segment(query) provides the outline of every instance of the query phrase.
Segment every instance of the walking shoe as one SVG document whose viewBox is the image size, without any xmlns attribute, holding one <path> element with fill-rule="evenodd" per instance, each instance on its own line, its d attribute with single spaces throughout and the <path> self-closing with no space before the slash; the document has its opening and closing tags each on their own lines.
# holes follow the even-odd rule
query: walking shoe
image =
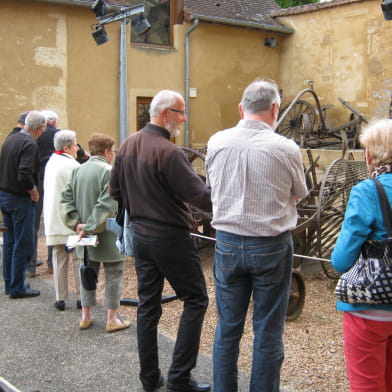
<svg viewBox="0 0 392 392">
<path fill-rule="evenodd" d="M 56 308 L 57 309 L 60 311 L 64 311 L 65 309 L 65 301 L 61 300 L 62 301 L 56 301 L 54 305 Z"/>
<path fill-rule="evenodd" d="M 32 290 L 34 289 L 27 288 L 26 291 L 18 293 L 11 295 L 10 296 L 11 299 L 26 298 L 35 297 L 40 295 L 40 291 L 38 290 Z"/>
<path fill-rule="evenodd" d="M 206 392 L 210 391 L 211 387 L 210 384 L 206 383 L 200 383 L 195 379 L 192 376 L 188 382 L 189 383 L 181 384 L 176 384 L 168 383 L 167 386 L 167 392 Z"/>
<path fill-rule="evenodd" d="M 87 321 L 81 320 L 79 324 L 80 329 L 83 330 L 87 329 L 92 325 L 93 321 L 94 320 L 89 320 Z"/>
<path fill-rule="evenodd" d="M 164 385 L 164 378 L 161 373 L 159 377 L 159 378 L 155 386 L 153 387 L 151 387 L 143 385 L 143 388 L 145 392 L 153 392 L 159 388 Z"/>
<path fill-rule="evenodd" d="M 113 332 L 125 329 L 129 327 L 130 325 L 130 321 L 127 320 L 125 321 L 122 320 L 122 324 L 113 324 L 107 323 L 106 326 L 106 331 L 110 333 Z"/>
</svg>

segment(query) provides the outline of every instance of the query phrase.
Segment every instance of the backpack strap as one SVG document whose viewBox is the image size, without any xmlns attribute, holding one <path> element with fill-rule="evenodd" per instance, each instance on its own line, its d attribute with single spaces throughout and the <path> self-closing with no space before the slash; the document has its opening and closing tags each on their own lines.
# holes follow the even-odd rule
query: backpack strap
<svg viewBox="0 0 392 392">
<path fill-rule="evenodd" d="M 377 189 L 378 194 L 384 221 L 384 226 L 386 231 L 388 235 L 388 237 L 392 237 L 391 223 L 392 221 L 392 212 L 389 201 L 384 188 L 379 180 L 375 178 L 372 178 L 372 180 L 375 184 Z"/>
</svg>

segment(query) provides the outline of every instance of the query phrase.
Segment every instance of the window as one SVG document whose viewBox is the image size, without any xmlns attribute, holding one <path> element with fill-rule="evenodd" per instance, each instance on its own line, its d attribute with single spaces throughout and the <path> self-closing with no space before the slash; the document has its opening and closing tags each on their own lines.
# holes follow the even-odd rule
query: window
<svg viewBox="0 0 392 392">
<path fill-rule="evenodd" d="M 145 15 L 151 26 L 151 27 L 145 34 L 137 35 L 131 28 L 131 42 L 137 44 L 146 44 L 160 46 L 171 46 L 172 42 L 171 38 L 172 34 L 172 16 L 170 4 L 170 0 L 144 0 L 145 10 Z M 137 18 L 135 15 L 132 19 Z"/>
<path fill-rule="evenodd" d="M 139 130 L 143 128 L 150 120 L 149 110 L 152 99 L 151 97 L 137 97 L 137 130 Z"/>
<path fill-rule="evenodd" d="M 151 97 L 137 97 L 137 127 L 137 131 L 141 130 L 150 120 L 150 116 L 149 112 L 150 106 L 152 99 Z M 175 143 L 175 137 L 171 137 L 170 139 L 172 143 Z"/>
</svg>

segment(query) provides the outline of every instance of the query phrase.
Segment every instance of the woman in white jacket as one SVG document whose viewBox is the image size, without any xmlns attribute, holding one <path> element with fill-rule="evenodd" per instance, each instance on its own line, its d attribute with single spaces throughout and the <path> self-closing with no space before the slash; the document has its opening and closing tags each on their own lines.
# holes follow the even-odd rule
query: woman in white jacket
<svg viewBox="0 0 392 392">
<path fill-rule="evenodd" d="M 54 283 L 56 298 L 55 307 L 62 312 L 65 308 L 65 301 L 68 295 L 68 270 L 69 258 L 71 257 L 73 263 L 76 286 L 79 294 L 80 279 L 79 276 L 79 264 L 76 260 L 76 254 L 75 249 L 69 254 L 65 246 L 68 236 L 76 234 L 64 224 L 60 212 L 60 203 L 61 193 L 65 185 L 69 182 L 73 169 L 81 165 L 76 160 L 78 148 L 76 136 L 76 132 L 69 130 L 61 130 L 56 133 L 54 137 L 54 143 L 55 151 L 51 156 L 45 168 L 44 181 L 44 197 L 43 206 L 45 230 L 46 241 L 48 246 L 53 246 L 53 257 Z"/>
</svg>

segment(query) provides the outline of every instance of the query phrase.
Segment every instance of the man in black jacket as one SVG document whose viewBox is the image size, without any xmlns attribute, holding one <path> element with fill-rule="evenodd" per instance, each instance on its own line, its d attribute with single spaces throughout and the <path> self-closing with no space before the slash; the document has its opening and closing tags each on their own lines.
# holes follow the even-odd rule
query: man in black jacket
<svg viewBox="0 0 392 392">
<path fill-rule="evenodd" d="M 18 117 L 16 127 L 10 132 L 9 136 L 11 135 L 19 132 L 24 128 L 25 124 L 25 120 L 29 112 L 30 111 L 26 111 L 21 113 L 20 113 Z"/>
<path fill-rule="evenodd" d="M 170 137 L 178 136 L 181 124 L 186 121 L 185 104 L 182 96 L 174 91 L 164 90 L 155 96 L 151 103 L 150 110 L 151 121 L 140 131 L 128 137 L 121 146 L 118 152 L 109 183 L 111 196 L 121 201 L 134 224 L 135 265 L 138 281 L 138 291 L 139 299 L 137 315 L 137 332 L 140 367 L 139 376 L 145 391 L 153 391 L 163 385 L 164 381 L 158 362 L 157 327 L 162 312 L 161 297 L 165 278 L 169 281 L 178 298 L 184 302 L 184 309 L 181 317 L 171 365 L 169 370 L 167 388 L 167 392 L 201 392 L 210 390 L 210 384 L 197 382 L 191 375 L 191 371 L 196 365 L 203 319 L 208 303 L 205 281 L 201 267 L 199 255 L 190 232 L 193 227 L 193 220 L 187 202 L 203 210 L 211 211 L 210 190 L 194 171 L 182 150 L 170 141 Z"/>
<path fill-rule="evenodd" d="M 40 291 L 31 289 L 25 284 L 26 270 L 34 248 L 34 236 L 35 204 L 39 199 L 38 191 L 40 166 L 39 155 L 36 139 L 46 130 L 46 117 L 39 111 L 32 110 L 26 118 L 25 128 L 16 134 L 7 137 L 2 146 L 0 160 L 0 208 L 2 212 L 4 225 L 8 230 L 4 233 L 3 276 L 5 283 L 5 292 L 12 298 L 26 298 L 40 295 Z"/>
</svg>

